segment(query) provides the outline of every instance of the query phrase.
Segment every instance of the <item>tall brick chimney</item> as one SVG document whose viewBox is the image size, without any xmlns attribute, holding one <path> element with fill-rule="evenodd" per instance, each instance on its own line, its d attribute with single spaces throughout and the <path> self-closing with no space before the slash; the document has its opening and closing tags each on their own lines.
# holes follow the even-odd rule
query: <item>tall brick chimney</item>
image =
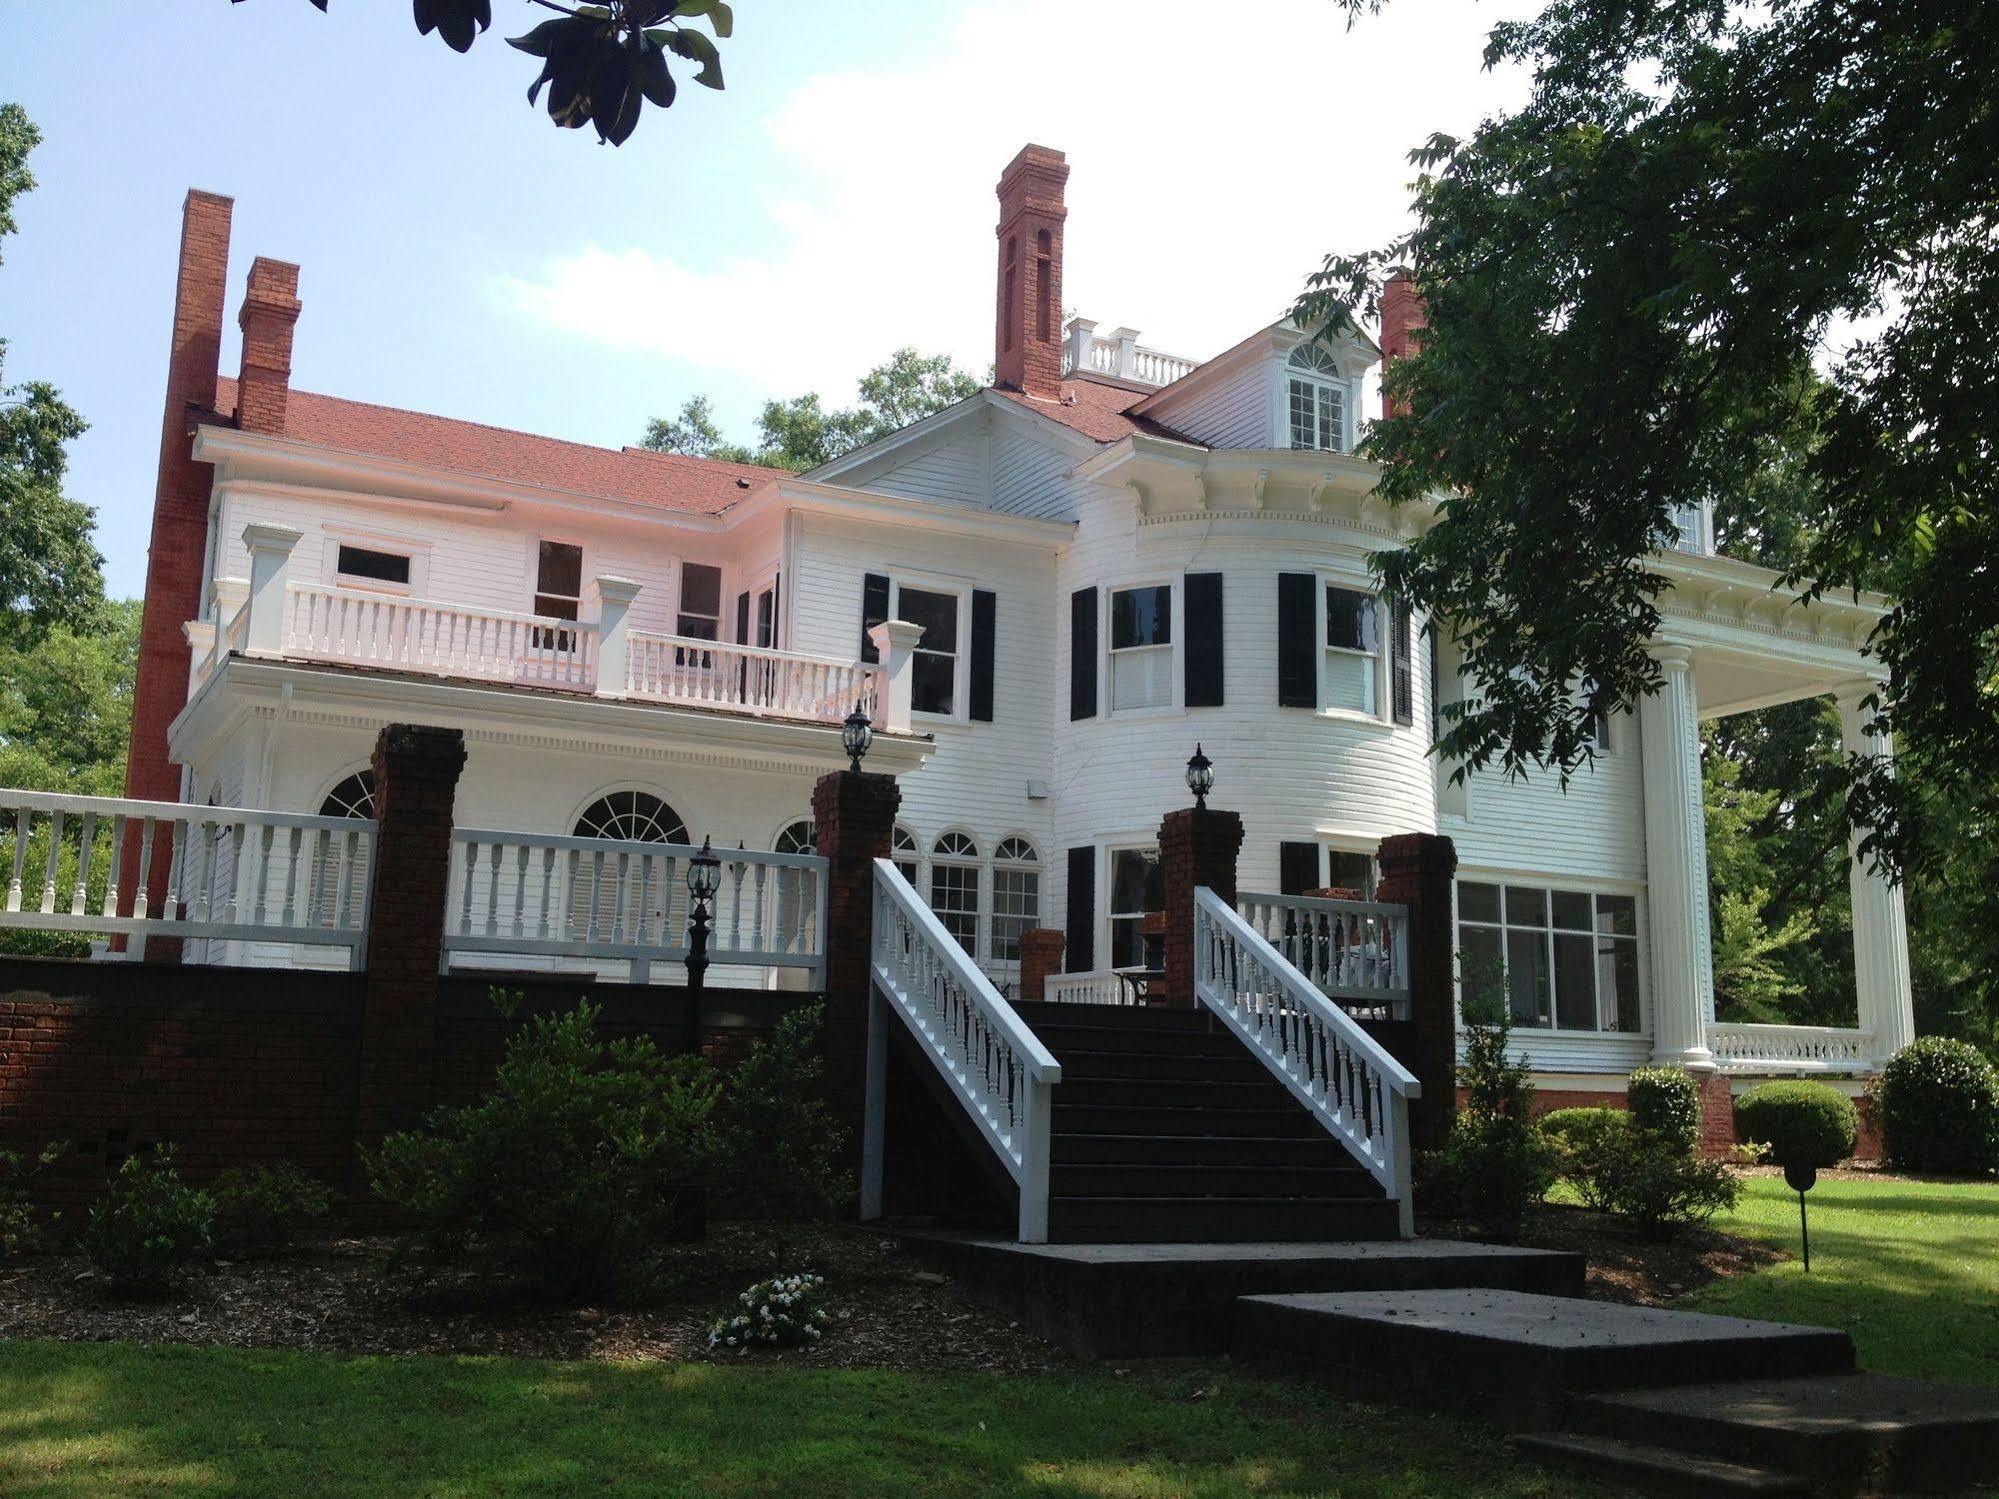
<svg viewBox="0 0 1999 1499">
<path fill-rule="evenodd" d="M 1383 356 L 1382 370 L 1384 377 L 1396 361 L 1414 352 L 1419 342 L 1419 335 L 1427 326 L 1425 304 L 1411 273 L 1404 268 L 1392 273 L 1383 290 L 1380 304 L 1381 332 L 1379 341 Z M 1406 403 L 1391 401 L 1384 386 L 1383 415 L 1390 416 L 1407 414 Z"/>
<path fill-rule="evenodd" d="M 1039 399 L 1058 401 L 1061 395 L 1062 313 L 1061 291 L 1064 190 L 1069 171 L 1063 152 L 1031 144 L 1024 147 L 1003 172 L 996 189 L 999 201 L 995 366 L 997 383 Z"/>
<path fill-rule="evenodd" d="M 298 266 L 259 257 L 252 264 L 238 322 L 242 331 L 242 354 L 237 399 L 237 424 L 242 430 L 267 435 L 282 435 L 284 430 L 294 328 L 301 306 L 296 294 L 299 274 Z"/>
</svg>

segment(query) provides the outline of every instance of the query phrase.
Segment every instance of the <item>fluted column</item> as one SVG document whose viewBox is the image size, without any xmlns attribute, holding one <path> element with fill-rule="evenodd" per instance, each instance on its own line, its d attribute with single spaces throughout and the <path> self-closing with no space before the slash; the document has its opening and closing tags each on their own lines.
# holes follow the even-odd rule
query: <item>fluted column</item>
<svg viewBox="0 0 1999 1499">
<path fill-rule="evenodd" d="M 1868 829 L 1851 830 L 1849 877 L 1852 911 L 1858 1025 L 1873 1035 L 1875 1060 L 1883 1063 L 1915 1037 L 1904 898 L 1901 886 L 1871 868 L 1858 849 Z M 1874 711 L 1862 705 L 1874 684 L 1858 683 L 1837 694 L 1844 752 L 1850 757 L 1893 757 L 1892 739 L 1868 731 Z"/>
<path fill-rule="evenodd" d="M 1664 680 L 1660 690 L 1639 700 L 1647 863 L 1652 1018 L 1655 1054 L 1660 1061 L 1689 1066 L 1710 1066 L 1713 1058 L 1705 1044 L 1705 1027 L 1713 1014 L 1713 987 L 1708 908 L 1708 871 L 1696 693 L 1691 650 L 1662 645 L 1652 650 Z"/>
</svg>

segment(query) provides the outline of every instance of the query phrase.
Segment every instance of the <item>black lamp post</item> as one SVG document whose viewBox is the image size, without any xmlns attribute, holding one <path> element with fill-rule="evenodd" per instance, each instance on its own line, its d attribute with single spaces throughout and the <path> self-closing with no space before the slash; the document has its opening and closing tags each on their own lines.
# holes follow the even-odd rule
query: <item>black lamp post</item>
<svg viewBox="0 0 1999 1499">
<path fill-rule="evenodd" d="M 1196 753 L 1186 763 L 1186 783 L 1195 796 L 1195 809 L 1204 811 L 1206 795 L 1213 789 L 1214 777 L 1212 764 L 1197 741 Z"/>
<path fill-rule="evenodd" d="M 698 1032 L 699 998 L 703 991 L 706 971 L 709 966 L 708 947 L 710 919 L 709 905 L 718 890 L 720 861 L 713 853 L 710 840 L 705 836 L 702 848 L 689 862 L 686 879 L 690 894 L 689 945 L 686 965 L 693 1028 Z"/>
<path fill-rule="evenodd" d="M 858 775 L 861 771 L 861 762 L 870 749 L 874 735 L 868 714 L 858 705 L 843 721 L 842 732 L 842 743 L 844 751 L 849 755 L 851 772 Z"/>
<path fill-rule="evenodd" d="M 1810 1273 L 1811 1263 L 1806 1194 L 1815 1184 L 1817 1179 L 1817 1166 L 1803 1162 L 1785 1163 L 1783 1168 L 1787 1184 L 1797 1193 L 1799 1198 L 1803 1268 L 1806 1273 Z"/>
</svg>

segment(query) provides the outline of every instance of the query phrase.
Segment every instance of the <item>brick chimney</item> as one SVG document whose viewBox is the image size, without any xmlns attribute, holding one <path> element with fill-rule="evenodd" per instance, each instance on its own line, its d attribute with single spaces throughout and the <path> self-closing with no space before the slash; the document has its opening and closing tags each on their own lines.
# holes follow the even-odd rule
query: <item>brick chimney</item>
<svg viewBox="0 0 1999 1499">
<path fill-rule="evenodd" d="M 1061 395 L 1062 313 L 1061 288 L 1064 190 L 1069 170 L 1061 151 L 1031 144 L 1024 147 L 1003 172 L 996 189 L 999 201 L 995 366 L 997 383 L 1039 399 L 1058 401 Z"/>
<path fill-rule="evenodd" d="M 1382 370 L 1384 377 L 1396 361 L 1414 352 L 1419 342 L 1419 335 L 1427 326 L 1425 304 L 1410 272 L 1405 269 L 1396 269 L 1383 288 L 1380 305 L 1381 329 L 1379 341 L 1383 356 Z M 1391 402 L 1384 386 L 1383 416 L 1407 415 L 1406 403 Z"/>
<path fill-rule="evenodd" d="M 294 328 L 301 306 L 296 294 L 299 272 L 298 266 L 259 257 L 252 265 L 239 318 L 242 335 L 242 354 L 237 400 L 237 424 L 243 431 L 280 436 L 284 430 Z"/>
</svg>

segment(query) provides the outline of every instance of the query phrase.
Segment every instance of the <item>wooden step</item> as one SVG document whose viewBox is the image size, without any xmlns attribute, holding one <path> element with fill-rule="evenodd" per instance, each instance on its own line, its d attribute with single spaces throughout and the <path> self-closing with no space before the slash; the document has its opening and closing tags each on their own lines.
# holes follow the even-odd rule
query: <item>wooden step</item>
<svg viewBox="0 0 1999 1499">
<path fill-rule="evenodd" d="M 1063 1243 L 1204 1243 L 1389 1239 L 1398 1236 L 1399 1219 L 1396 1204 L 1385 1200 L 1349 1200 L 1296 1197 L 1050 1197 L 1049 1230 L 1051 1241 Z"/>
<path fill-rule="evenodd" d="M 1540 1433 L 1514 1437 L 1515 1448 L 1536 1461 L 1581 1474 L 1615 1481 L 1621 1490 L 1659 1495 L 1667 1499 L 1698 1499 L 1704 1495 L 1778 1495 L 1811 1494 L 1811 1485 L 1803 1476 L 1773 1468 L 1745 1464 L 1614 1438 L 1563 1433 Z"/>
<path fill-rule="evenodd" d="M 1193 1135 L 1055 1133 L 1051 1143 L 1051 1161 L 1055 1166 L 1124 1163 L 1151 1165 L 1227 1166 L 1244 1168 L 1277 1169 L 1321 1166 L 1361 1168 L 1344 1146 L 1316 1126 L 1311 1132 L 1290 1136 L 1248 1135 Z"/>
<path fill-rule="evenodd" d="M 1141 1050 L 1080 1050 L 1051 1046 L 1062 1068 L 1064 1088 L 1086 1081 L 1133 1080 L 1164 1082 L 1234 1082 L 1251 1083 L 1276 1081 L 1260 1061 L 1238 1045 L 1231 1054 Z"/>
<path fill-rule="evenodd" d="M 1224 1081 L 1135 1078 L 1087 1078 L 1071 1081 L 1066 1075 L 1059 1086 L 1059 1101 L 1075 1106 L 1117 1106 L 1192 1110 L 1217 1109 L 1289 1109 L 1304 1117 L 1306 1112 L 1279 1083 L 1267 1075 L 1246 1081 Z"/>
<path fill-rule="evenodd" d="M 1329 1199 L 1381 1198 L 1383 1191 L 1372 1175 L 1358 1165 L 1258 1166 L 1115 1162 L 1089 1165 L 1063 1164 L 1052 1167 L 1051 1193 L 1064 1197 L 1163 1197 L 1248 1199 L 1282 1197 Z"/>
<path fill-rule="evenodd" d="M 1286 1095 L 1272 1107 L 1240 1108 L 1173 1106 L 1140 1107 L 1111 1104 L 1080 1104 L 1063 1099 L 1059 1086 L 1053 1113 L 1054 1135 L 1058 1141 L 1065 1134 L 1111 1134 L 1168 1137 L 1192 1136 L 1329 1138 L 1315 1119 Z"/>
</svg>

